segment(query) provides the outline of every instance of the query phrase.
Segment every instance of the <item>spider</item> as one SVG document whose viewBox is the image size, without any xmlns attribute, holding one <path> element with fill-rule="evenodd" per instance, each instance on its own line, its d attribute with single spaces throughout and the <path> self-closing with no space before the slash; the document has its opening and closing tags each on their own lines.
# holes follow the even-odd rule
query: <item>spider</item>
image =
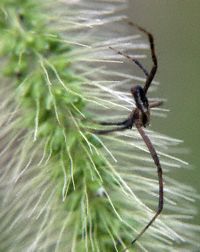
<svg viewBox="0 0 200 252">
<path fill-rule="evenodd" d="M 142 64 L 138 60 L 133 58 L 126 54 L 111 47 L 108 47 L 113 50 L 118 54 L 123 56 L 130 61 L 135 63 L 143 72 L 146 77 L 145 85 L 143 87 L 139 85 L 133 86 L 130 90 L 135 102 L 136 106 L 129 115 L 127 119 L 117 122 L 98 122 L 98 124 L 106 126 L 116 126 L 116 127 L 109 129 L 94 130 L 93 132 L 97 134 L 107 134 L 118 131 L 123 131 L 128 129 L 132 129 L 134 125 L 137 129 L 148 149 L 153 160 L 157 168 L 158 181 L 159 185 L 159 198 L 157 210 L 152 218 L 131 243 L 131 245 L 135 243 L 153 223 L 162 211 L 164 203 L 163 186 L 162 168 L 160 162 L 159 158 L 153 145 L 150 139 L 145 132 L 144 129 L 149 124 L 150 120 L 150 109 L 162 105 L 162 101 L 157 101 L 149 102 L 147 96 L 148 90 L 157 71 L 158 64 L 156 55 L 153 35 L 149 32 L 140 26 L 130 21 L 129 20 L 128 24 L 135 27 L 142 32 L 148 37 L 153 65 L 149 73 Z M 126 248 L 124 251 L 128 250 Z"/>
</svg>

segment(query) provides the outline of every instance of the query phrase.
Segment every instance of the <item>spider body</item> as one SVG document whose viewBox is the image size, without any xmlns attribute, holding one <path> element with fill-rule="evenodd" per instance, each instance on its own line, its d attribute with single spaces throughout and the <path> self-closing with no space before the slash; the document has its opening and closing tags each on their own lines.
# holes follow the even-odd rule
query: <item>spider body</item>
<svg viewBox="0 0 200 252">
<path fill-rule="evenodd" d="M 151 219 L 147 224 L 131 243 L 134 244 L 152 224 L 156 219 L 161 212 L 163 208 L 164 203 L 163 184 L 162 170 L 159 158 L 155 149 L 150 139 L 145 132 L 143 128 L 149 125 L 150 119 L 150 109 L 162 105 L 162 101 L 155 101 L 149 102 L 147 97 L 147 93 L 149 88 L 156 73 L 158 65 L 155 51 L 154 40 L 152 34 L 145 30 L 145 29 L 130 21 L 128 24 L 135 27 L 142 32 L 147 35 L 149 41 L 151 53 L 151 57 L 153 65 L 149 73 L 144 66 L 136 59 L 131 57 L 123 52 L 119 51 L 112 47 L 108 47 L 113 50 L 118 54 L 126 58 L 130 61 L 136 64 L 143 72 L 146 77 L 146 79 L 144 87 L 139 85 L 133 86 L 130 90 L 135 102 L 136 107 L 132 110 L 127 119 L 117 122 L 97 122 L 101 125 L 108 126 L 117 126 L 117 127 L 99 130 L 92 131 L 97 134 L 107 134 L 118 131 L 123 131 L 128 129 L 132 129 L 133 126 L 135 126 L 142 138 L 148 149 L 154 163 L 157 168 L 158 181 L 159 187 L 159 197 L 157 211 Z M 124 251 L 125 251 L 129 248 L 127 247 Z"/>
<path fill-rule="evenodd" d="M 141 120 L 142 126 L 146 127 L 148 124 L 150 120 L 150 116 L 149 105 L 148 98 L 147 98 L 145 93 L 143 89 L 140 85 L 136 85 L 138 86 L 134 86 L 131 88 L 131 92 L 133 96 L 137 107 L 135 112 L 135 116 L 132 117 L 136 117 L 137 111 L 138 110 L 139 117 Z"/>
</svg>

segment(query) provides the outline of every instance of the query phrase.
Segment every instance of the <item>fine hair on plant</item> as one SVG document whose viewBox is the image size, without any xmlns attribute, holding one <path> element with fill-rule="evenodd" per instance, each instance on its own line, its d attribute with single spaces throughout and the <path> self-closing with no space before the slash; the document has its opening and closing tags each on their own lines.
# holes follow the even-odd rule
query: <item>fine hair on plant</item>
<svg viewBox="0 0 200 252">
<path fill-rule="evenodd" d="M 0 49 L 1 81 L 0 98 L 0 126 L 0 251 L 15 252 L 39 251 L 44 252 L 77 252 L 150 251 L 192 251 L 199 247 L 199 226 L 192 224 L 191 220 L 196 212 L 194 203 L 198 196 L 194 189 L 174 179 L 173 172 L 188 166 L 187 162 L 176 157 L 180 150 L 182 141 L 153 131 L 153 126 L 147 124 L 155 115 L 167 122 L 167 104 L 160 106 L 164 100 L 153 96 L 160 83 L 154 78 L 157 66 L 157 52 L 154 47 L 157 43 L 157 36 L 154 44 L 148 25 L 143 28 L 127 21 L 125 13 L 127 6 L 127 0 L 61 0 L 57 1 L 47 0 L 42 1 L 2 0 L 0 4 L 0 24 L 1 36 Z M 140 233 L 150 220 L 154 219 L 157 202 L 162 199 L 162 178 L 159 174 L 160 188 L 160 197 L 158 193 L 158 180 L 154 161 L 159 171 L 161 165 L 163 170 L 165 207 L 162 213 L 144 233 Z M 153 68 L 145 67 L 148 63 L 152 65 L 153 60 Z M 135 237 L 138 241 L 130 246 Z"/>
</svg>

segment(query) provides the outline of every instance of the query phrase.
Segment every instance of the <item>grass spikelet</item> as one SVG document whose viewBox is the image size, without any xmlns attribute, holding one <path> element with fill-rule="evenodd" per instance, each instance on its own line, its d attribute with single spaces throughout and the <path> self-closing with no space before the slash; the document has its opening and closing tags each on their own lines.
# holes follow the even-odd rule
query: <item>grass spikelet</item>
<svg viewBox="0 0 200 252">
<path fill-rule="evenodd" d="M 146 78 L 133 75 L 133 66 L 125 63 L 122 57 L 109 49 L 109 46 L 123 50 L 128 50 L 133 57 L 144 60 L 148 47 L 141 35 L 127 29 L 123 11 L 126 6 L 126 0 L 111 0 L 100 1 L 84 0 L 64 1 L 2 0 L 0 4 L 0 27 L 1 33 L 0 52 L 1 78 L 0 103 L 1 116 L 0 149 L 0 187 L 0 251 L 54 251 L 58 252 L 69 251 L 103 252 L 122 251 L 134 238 L 151 217 L 157 204 L 158 190 L 156 171 L 147 149 L 135 130 L 100 136 L 91 133 L 88 128 L 95 127 L 93 121 L 106 120 L 115 121 L 129 113 L 135 105 L 129 91 L 133 82 L 143 84 Z M 190 224 L 190 219 L 195 215 L 195 209 L 192 205 L 197 197 L 196 192 L 191 188 L 172 179 L 170 173 L 172 169 L 187 166 L 187 163 L 175 157 L 175 152 L 180 141 L 148 130 L 148 133 L 160 156 L 165 175 L 165 211 L 155 223 L 129 251 L 168 251 L 181 251 L 198 247 L 199 226 Z M 165 109 L 154 109 L 156 115 L 165 116 Z M 158 84 L 155 80 L 153 91 Z"/>
</svg>

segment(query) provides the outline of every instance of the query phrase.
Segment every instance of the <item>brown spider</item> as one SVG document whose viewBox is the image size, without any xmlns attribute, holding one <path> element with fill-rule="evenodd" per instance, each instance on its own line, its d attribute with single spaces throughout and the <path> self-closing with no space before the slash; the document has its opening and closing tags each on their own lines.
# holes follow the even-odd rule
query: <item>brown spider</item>
<svg viewBox="0 0 200 252">
<path fill-rule="evenodd" d="M 156 73 L 158 65 L 155 51 L 154 40 L 152 34 L 147 31 L 143 28 L 132 22 L 127 22 L 132 26 L 136 27 L 139 30 L 144 33 L 148 36 L 149 44 L 150 44 L 151 56 L 153 63 L 150 73 L 147 71 L 139 61 L 111 47 L 110 48 L 134 63 L 142 70 L 146 77 L 146 81 L 144 87 L 139 85 L 131 87 L 131 93 L 135 101 L 136 107 L 132 111 L 126 120 L 118 122 L 97 122 L 101 125 L 105 125 L 110 126 L 112 125 L 119 126 L 114 128 L 102 130 L 94 130 L 93 132 L 97 134 L 106 134 L 117 131 L 122 131 L 127 129 L 131 129 L 134 125 L 138 131 L 146 145 L 155 164 L 157 168 L 158 179 L 159 185 L 159 199 L 157 211 L 153 217 L 131 243 L 133 245 L 152 224 L 161 212 L 163 208 L 164 201 L 163 196 L 163 185 L 162 170 L 158 156 L 154 147 L 149 138 L 146 134 L 143 128 L 149 124 L 150 120 L 150 109 L 161 105 L 162 101 L 149 102 L 146 95 L 149 88 Z"/>
</svg>

